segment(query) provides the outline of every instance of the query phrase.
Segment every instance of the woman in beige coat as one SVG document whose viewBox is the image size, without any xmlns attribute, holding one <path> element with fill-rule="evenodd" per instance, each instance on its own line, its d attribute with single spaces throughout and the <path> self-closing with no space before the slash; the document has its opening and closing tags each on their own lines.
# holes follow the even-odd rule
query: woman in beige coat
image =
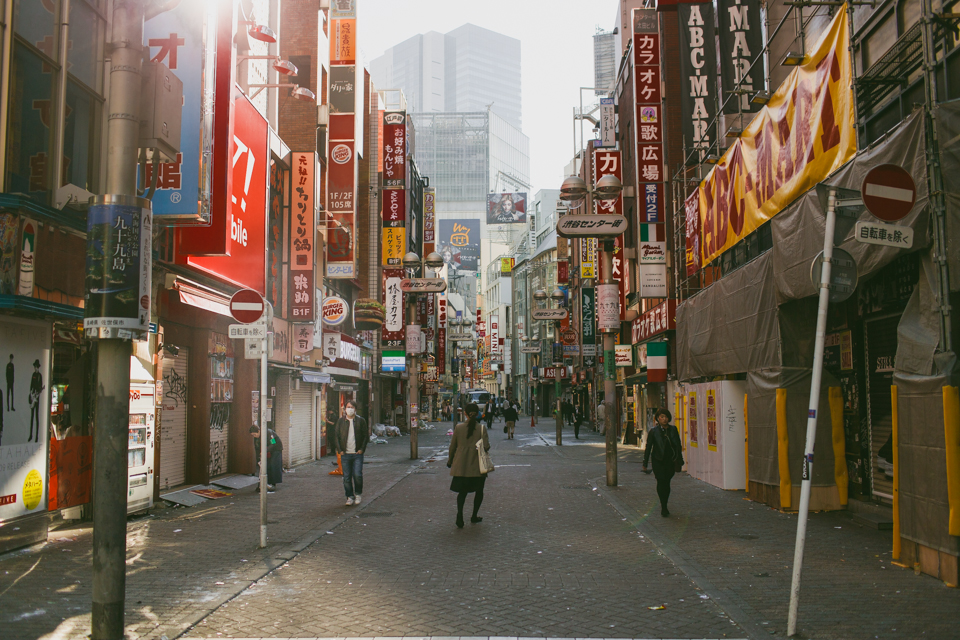
<svg viewBox="0 0 960 640">
<path fill-rule="evenodd" d="M 463 509 L 468 493 L 475 493 L 471 523 L 478 523 L 482 521 L 478 514 L 483 498 L 483 493 L 486 475 L 480 473 L 479 456 L 476 445 L 482 438 L 484 449 L 488 451 L 490 447 L 486 431 L 477 420 L 479 409 L 476 404 L 469 404 L 466 408 L 467 422 L 456 425 L 450 444 L 447 465 L 451 470 L 452 479 L 450 489 L 457 493 L 457 512 L 456 525 L 459 529 L 464 527 Z"/>
</svg>

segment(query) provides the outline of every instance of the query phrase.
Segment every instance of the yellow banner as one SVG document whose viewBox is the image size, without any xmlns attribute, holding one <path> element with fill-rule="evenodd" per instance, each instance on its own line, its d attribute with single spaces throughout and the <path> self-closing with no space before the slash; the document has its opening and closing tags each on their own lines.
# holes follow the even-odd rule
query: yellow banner
<svg viewBox="0 0 960 640">
<path fill-rule="evenodd" d="M 699 214 L 703 265 L 711 262 L 855 156 L 856 140 L 847 13 L 844 4 L 818 43 L 806 57 L 804 63 L 793 71 L 699 186 Z"/>
<path fill-rule="evenodd" d="M 398 267 L 402 266 L 402 258 L 404 254 L 405 242 L 405 227 L 383 227 L 382 232 L 382 266 Z"/>
</svg>

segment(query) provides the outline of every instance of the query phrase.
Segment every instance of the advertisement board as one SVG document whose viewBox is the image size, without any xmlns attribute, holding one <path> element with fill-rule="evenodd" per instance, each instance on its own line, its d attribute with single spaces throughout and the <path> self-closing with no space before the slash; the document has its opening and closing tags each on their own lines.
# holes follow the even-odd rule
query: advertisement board
<svg viewBox="0 0 960 640">
<path fill-rule="evenodd" d="M 383 188 L 405 189 L 406 159 L 406 112 L 385 112 L 383 120 Z"/>
<path fill-rule="evenodd" d="M 85 282 L 85 308 L 84 327 L 89 337 L 145 339 L 149 328 L 152 262 L 152 224 L 148 201 L 130 196 L 102 196 L 90 208 L 87 215 L 87 240 Z M 105 199 L 111 203 L 101 203 Z"/>
<path fill-rule="evenodd" d="M 596 287 L 596 305 L 597 323 L 599 331 L 603 332 L 608 331 L 618 331 L 620 327 L 619 288 L 617 284 L 601 284 Z"/>
<path fill-rule="evenodd" d="M 269 158 L 267 122 L 246 97 L 241 94 L 236 98 L 234 109 L 234 130 L 230 151 L 232 177 L 228 221 L 229 232 L 226 256 L 186 256 L 186 263 L 190 266 L 243 288 L 250 288 L 265 296 L 266 258 L 265 229 L 267 214 L 267 170 Z"/>
<path fill-rule="evenodd" d="M 804 63 L 796 67 L 699 185 L 700 248 L 702 265 L 707 265 L 851 159 L 857 153 L 847 12 L 839 11 L 823 34 L 819 42 L 807 52 Z"/>
<path fill-rule="evenodd" d="M 480 219 L 448 219 L 439 221 L 438 225 L 439 235 L 439 252 L 450 269 L 454 271 L 477 271 L 480 254 Z"/>
<path fill-rule="evenodd" d="M 292 156 L 293 172 L 293 186 L 290 229 L 289 258 L 290 284 L 289 293 L 290 308 L 289 312 L 291 320 L 299 322 L 313 322 L 315 305 L 314 264 L 314 243 L 316 235 L 316 193 L 317 159 L 315 153 L 294 152 Z"/>
<path fill-rule="evenodd" d="M 5 364 L 6 384 L 0 391 L 0 416 L 3 426 L 3 437 L 0 446 L 0 512 L 0 523 L 25 515 L 47 511 L 47 475 L 50 410 L 50 379 L 51 328 L 49 323 L 23 320 L 7 316 L 0 321 L 0 341 L 4 345 L 3 358 Z"/>
<path fill-rule="evenodd" d="M 423 205 L 424 217 L 423 221 L 424 235 L 423 239 L 424 257 L 435 251 L 436 235 L 436 189 L 432 187 L 426 187 L 423 192 Z"/>
<path fill-rule="evenodd" d="M 526 223 L 526 203 L 527 195 L 524 191 L 520 193 L 509 193 L 489 194 L 487 198 L 487 224 L 501 224 Z"/>
</svg>

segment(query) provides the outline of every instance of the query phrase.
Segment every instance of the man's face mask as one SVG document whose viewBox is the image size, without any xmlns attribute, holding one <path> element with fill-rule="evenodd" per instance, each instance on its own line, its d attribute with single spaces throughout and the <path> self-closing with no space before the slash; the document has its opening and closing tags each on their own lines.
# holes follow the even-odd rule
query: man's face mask
<svg viewBox="0 0 960 640">
<path fill-rule="evenodd" d="M 355 414 L 356 410 L 352 407 L 347 407 L 345 411 L 346 415 L 349 417 L 353 417 Z"/>
</svg>

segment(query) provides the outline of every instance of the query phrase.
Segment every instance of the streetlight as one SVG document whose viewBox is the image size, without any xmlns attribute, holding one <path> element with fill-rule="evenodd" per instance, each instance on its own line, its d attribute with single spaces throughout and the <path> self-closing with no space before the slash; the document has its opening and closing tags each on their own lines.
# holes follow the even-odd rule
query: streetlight
<svg viewBox="0 0 960 640">
<path fill-rule="evenodd" d="M 615 413 L 616 383 L 615 352 L 615 342 L 614 331 L 619 331 L 619 324 L 615 330 L 611 325 L 599 328 L 603 335 L 604 384 L 606 465 L 607 486 L 617 486 L 617 437 L 619 416 Z M 560 199 L 575 208 L 586 202 L 585 213 L 593 213 L 593 198 L 605 201 L 617 200 L 623 189 L 621 181 L 613 175 L 605 175 L 599 179 L 593 188 L 580 176 L 569 176 L 562 182 Z M 614 248 L 614 239 L 605 236 L 601 241 L 601 256 L 604 278 L 600 286 L 606 288 L 619 286 L 612 279 L 612 263 Z"/>
</svg>

